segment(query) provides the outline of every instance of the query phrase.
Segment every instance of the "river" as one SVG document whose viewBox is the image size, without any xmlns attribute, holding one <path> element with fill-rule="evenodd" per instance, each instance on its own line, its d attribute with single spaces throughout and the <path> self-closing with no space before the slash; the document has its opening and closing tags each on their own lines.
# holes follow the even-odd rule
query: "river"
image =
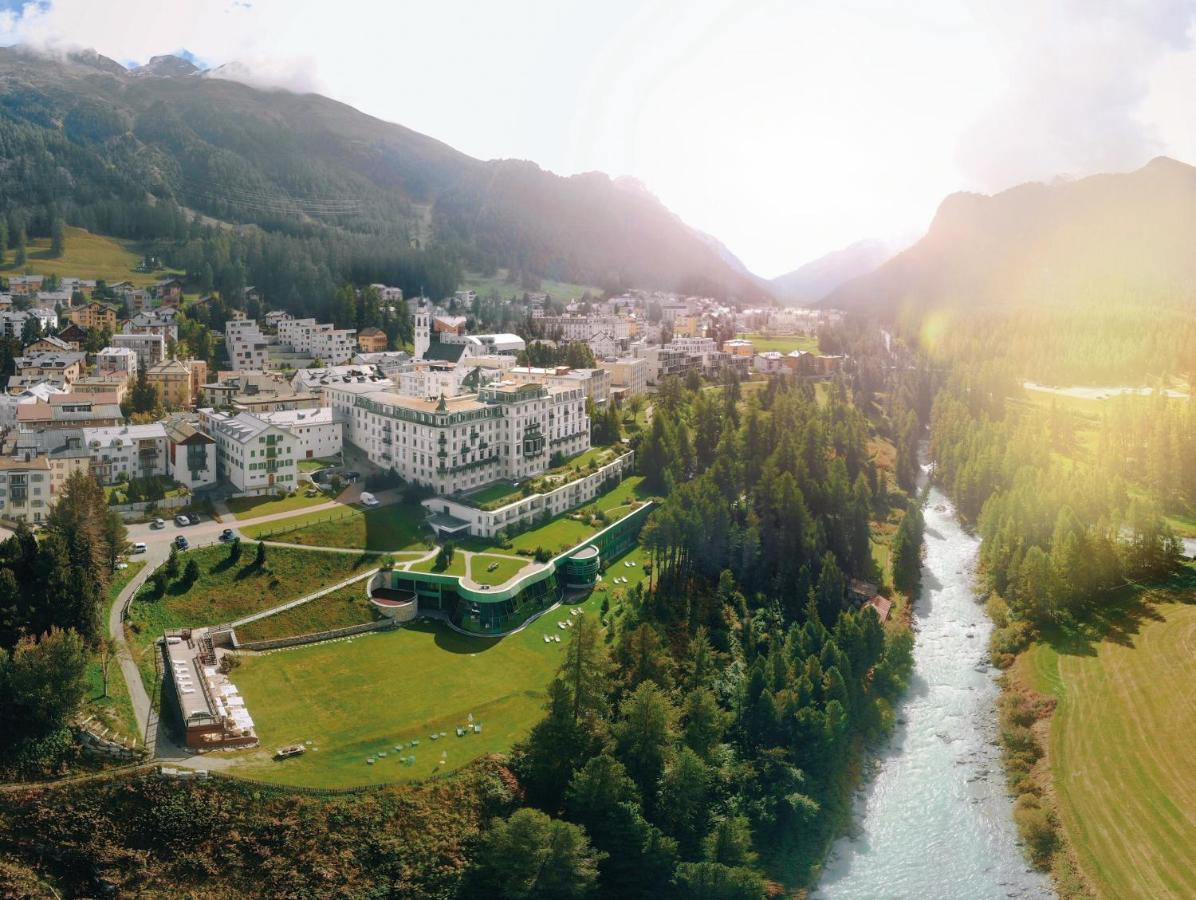
<svg viewBox="0 0 1196 900">
<path fill-rule="evenodd" d="M 836 841 L 814 896 L 823 900 L 883 900 L 890 898 L 982 900 L 989 898 L 1052 898 L 1050 879 L 1029 869 L 1017 841 L 996 742 L 996 672 L 987 662 L 987 644 L 992 627 L 974 592 L 973 581 L 979 541 L 963 530 L 946 495 L 932 487 L 925 512 L 925 555 L 922 592 L 914 608 L 915 664 L 909 691 L 897 709 L 898 723 L 856 797 L 853 834 Z"/>
</svg>

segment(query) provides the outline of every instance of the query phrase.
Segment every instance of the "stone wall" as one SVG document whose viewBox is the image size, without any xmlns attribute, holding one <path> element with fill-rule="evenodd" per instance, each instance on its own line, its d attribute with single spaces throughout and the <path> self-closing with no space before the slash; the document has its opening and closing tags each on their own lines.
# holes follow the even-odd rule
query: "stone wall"
<svg viewBox="0 0 1196 900">
<path fill-rule="evenodd" d="M 393 627 L 398 623 L 394 619 L 384 618 L 377 621 L 326 631 L 275 639 L 244 642 L 239 642 L 234 633 L 232 646 L 236 649 L 259 651 L 319 642 Z"/>
</svg>

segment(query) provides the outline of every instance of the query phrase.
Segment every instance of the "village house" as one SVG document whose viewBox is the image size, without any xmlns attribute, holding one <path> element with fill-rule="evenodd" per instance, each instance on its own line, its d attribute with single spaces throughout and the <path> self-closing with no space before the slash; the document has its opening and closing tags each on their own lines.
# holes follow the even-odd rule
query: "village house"
<svg viewBox="0 0 1196 900">
<path fill-rule="evenodd" d="M 87 328 L 97 328 L 115 331 L 117 324 L 116 310 L 112 307 L 97 301 L 92 301 L 83 306 L 72 309 L 67 313 L 67 317 L 71 322 Z"/>
<path fill-rule="evenodd" d="M 385 332 L 378 328 L 374 327 L 370 327 L 361 330 L 357 336 L 358 349 L 363 353 L 382 352 L 386 350 L 387 344 L 387 338 Z"/>
</svg>

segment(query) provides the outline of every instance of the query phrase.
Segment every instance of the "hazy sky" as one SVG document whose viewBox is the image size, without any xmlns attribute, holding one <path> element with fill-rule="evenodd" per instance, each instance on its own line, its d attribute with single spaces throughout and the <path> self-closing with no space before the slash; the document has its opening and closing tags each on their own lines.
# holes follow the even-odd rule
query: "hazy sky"
<svg viewBox="0 0 1196 900">
<path fill-rule="evenodd" d="M 675 0 L 420 2 L 349 0 L 52 0 L 36 3 L 0 0 L 0 42 L 89 46 L 125 63 L 184 48 L 211 66 L 238 59 L 264 83 L 318 91 L 443 140 L 474 157 L 524 157 L 563 175 L 594 169 L 637 177 L 686 221 L 719 237 L 755 271 L 770 277 L 860 238 L 917 236 L 945 194 L 960 189 L 994 191 L 1021 181 L 1133 168 L 1162 152 L 1196 163 L 1196 54 L 1189 39 L 1196 0 L 974 0 L 874 0 Z"/>
</svg>

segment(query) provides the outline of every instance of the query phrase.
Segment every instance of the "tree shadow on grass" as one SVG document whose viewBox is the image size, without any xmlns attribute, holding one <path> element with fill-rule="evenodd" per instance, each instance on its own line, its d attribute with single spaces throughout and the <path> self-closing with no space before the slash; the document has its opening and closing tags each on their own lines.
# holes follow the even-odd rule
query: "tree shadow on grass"
<svg viewBox="0 0 1196 900">
<path fill-rule="evenodd" d="M 1095 656 L 1098 643 L 1105 641 L 1127 648 L 1135 647 L 1135 639 L 1146 622 L 1166 622 L 1166 616 L 1158 610 L 1157 604 L 1168 602 L 1196 603 L 1196 566 L 1182 566 L 1170 576 L 1155 582 L 1131 583 L 1103 597 L 1082 613 L 1082 618 L 1044 629 L 1043 639 L 1062 655 Z"/>
</svg>

